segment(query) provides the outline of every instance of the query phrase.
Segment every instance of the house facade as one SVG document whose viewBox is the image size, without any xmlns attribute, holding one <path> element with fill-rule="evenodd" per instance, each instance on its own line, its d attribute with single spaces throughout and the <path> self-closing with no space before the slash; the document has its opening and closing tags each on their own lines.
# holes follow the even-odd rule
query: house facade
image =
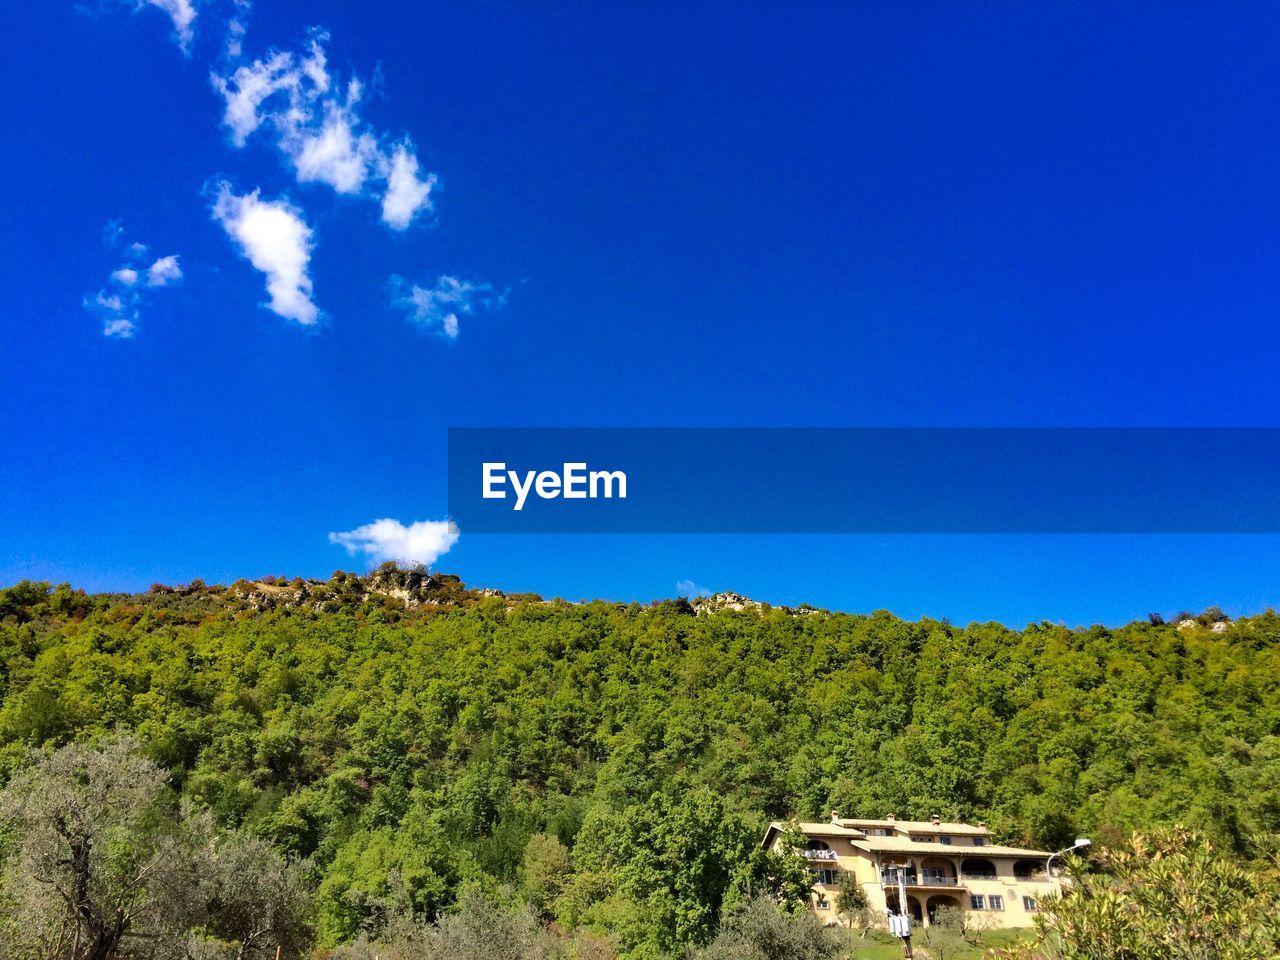
<svg viewBox="0 0 1280 960">
<path fill-rule="evenodd" d="M 926 924 L 939 907 L 958 908 L 991 929 L 1031 926 L 1041 898 L 1059 888 L 1045 873 L 1049 852 L 996 844 L 987 825 L 947 822 L 935 817 L 928 821 L 903 821 L 892 815 L 880 820 L 845 818 L 834 811 L 828 823 L 771 823 L 761 846 L 783 852 L 790 844 L 783 838 L 798 831 L 803 837 L 803 848 L 794 852 L 804 857 L 815 878 L 810 906 L 823 923 L 839 923 L 837 890 L 842 874 L 852 874 L 865 893 L 870 912 L 882 917 L 888 909 L 898 913 L 899 872 L 905 880 L 906 909 L 918 923 Z"/>
</svg>

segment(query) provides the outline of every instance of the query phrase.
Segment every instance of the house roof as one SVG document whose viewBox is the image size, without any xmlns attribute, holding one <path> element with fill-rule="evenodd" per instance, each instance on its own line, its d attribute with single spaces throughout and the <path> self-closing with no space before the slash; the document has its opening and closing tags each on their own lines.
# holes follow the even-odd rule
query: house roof
<svg viewBox="0 0 1280 960">
<path fill-rule="evenodd" d="M 957 822 L 941 821 L 937 823 L 930 821 L 876 820 L 855 820 L 842 818 L 842 821 L 861 828 L 885 828 L 913 832 L 947 833 L 961 835 L 986 835 L 990 832 L 987 827 Z"/>
<path fill-rule="evenodd" d="M 972 836 L 989 836 L 989 830 L 966 824 L 941 823 L 934 826 L 933 822 L 856 820 L 842 818 L 839 822 L 801 822 L 793 824 L 771 823 L 762 841 L 762 847 L 769 847 L 776 834 L 791 828 L 797 829 L 806 836 L 845 838 L 856 848 L 872 854 L 896 853 L 934 854 L 967 857 L 1014 857 L 1045 858 L 1050 852 L 990 843 L 980 846 L 959 846 L 940 843 L 915 841 L 906 836 L 869 836 L 864 829 L 874 825 L 909 832 L 930 832 L 935 835 L 948 833 Z"/>
<path fill-rule="evenodd" d="M 870 853 L 896 853 L 935 854 L 954 857 L 971 858 L 1012 857 L 1047 858 L 1050 852 L 995 844 L 988 844 L 978 847 L 948 845 L 940 843 L 917 842 L 904 837 L 869 837 L 864 840 L 851 840 L 853 846 Z"/>
</svg>

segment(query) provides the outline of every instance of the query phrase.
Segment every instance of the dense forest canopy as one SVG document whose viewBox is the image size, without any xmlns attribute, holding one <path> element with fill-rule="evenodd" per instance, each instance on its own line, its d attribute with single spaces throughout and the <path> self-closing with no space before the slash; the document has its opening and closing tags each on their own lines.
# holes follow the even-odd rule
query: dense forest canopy
<svg viewBox="0 0 1280 960">
<path fill-rule="evenodd" d="M 1280 832 L 1280 619 L 1273 612 L 1221 625 L 1138 622 L 1115 629 L 903 621 L 885 612 L 856 615 L 750 606 L 739 611 L 672 600 L 654 604 L 569 603 L 469 590 L 455 578 L 387 567 L 366 576 L 337 573 L 328 581 L 269 579 L 222 586 L 154 587 L 143 595 L 97 595 L 27 581 L 0 592 L 0 780 L 32 764 L 32 749 L 128 733 L 192 810 L 311 865 L 316 932 L 322 946 L 344 943 L 400 914 L 434 917 L 473 891 L 524 904 L 566 929 L 605 931 L 638 957 L 708 941 L 725 903 L 787 880 L 756 848 L 769 819 L 822 818 L 834 807 L 850 815 L 986 820 L 1005 841 L 1054 848 L 1083 833 L 1101 845 L 1162 824 L 1183 824 L 1247 858 L 1255 835 Z"/>
</svg>

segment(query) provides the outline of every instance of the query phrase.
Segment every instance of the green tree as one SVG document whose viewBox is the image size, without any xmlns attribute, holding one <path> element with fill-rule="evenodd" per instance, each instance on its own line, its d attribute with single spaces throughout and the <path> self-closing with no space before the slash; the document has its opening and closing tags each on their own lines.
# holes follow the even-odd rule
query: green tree
<svg viewBox="0 0 1280 960">
<path fill-rule="evenodd" d="M 836 897 L 836 907 L 839 914 L 844 917 L 849 926 L 867 927 L 868 900 L 866 894 L 853 872 L 844 871 L 839 874 Z"/>
<path fill-rule="evenodd" d="M 553 912 L 553 905 L 566 889 L 572 870 L 569 851 L 557 837 L 546 834 L 534 834 L 529 840 L 523 856 L 520 881 L 521 893 L 530 905 L 539 915 L 548 916 Z"/>
</svg>

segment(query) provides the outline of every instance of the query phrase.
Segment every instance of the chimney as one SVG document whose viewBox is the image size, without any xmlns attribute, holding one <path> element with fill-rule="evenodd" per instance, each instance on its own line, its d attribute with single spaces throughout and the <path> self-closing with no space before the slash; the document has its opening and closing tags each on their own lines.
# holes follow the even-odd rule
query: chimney
<svg viewBox="0 0 1280 960">
<path fill-rule="evenodd" d="M 931 822 L 935 827 L 940 825 L 941 819 L 939 814 L 933 814 L 931 818 Z"/>
<path fill-rule="evenodd" d="M 984 821 L 980 821 L 977 825 L 978 828 L 982 830 L 988 830 L 988 824 Z"/>
<path fill-rule="evenodd" d="M 896 817 L 894 813 L 888 813 L 885 818 L 887 821 L 892 822 L 896 821 Z"/>
<path fill-rule="evenodd" d="M 838 811 L 832 809 L 830 816 L 833 824 L 838 824 L 840 819 L 840 815 Z"/>
</svg>

